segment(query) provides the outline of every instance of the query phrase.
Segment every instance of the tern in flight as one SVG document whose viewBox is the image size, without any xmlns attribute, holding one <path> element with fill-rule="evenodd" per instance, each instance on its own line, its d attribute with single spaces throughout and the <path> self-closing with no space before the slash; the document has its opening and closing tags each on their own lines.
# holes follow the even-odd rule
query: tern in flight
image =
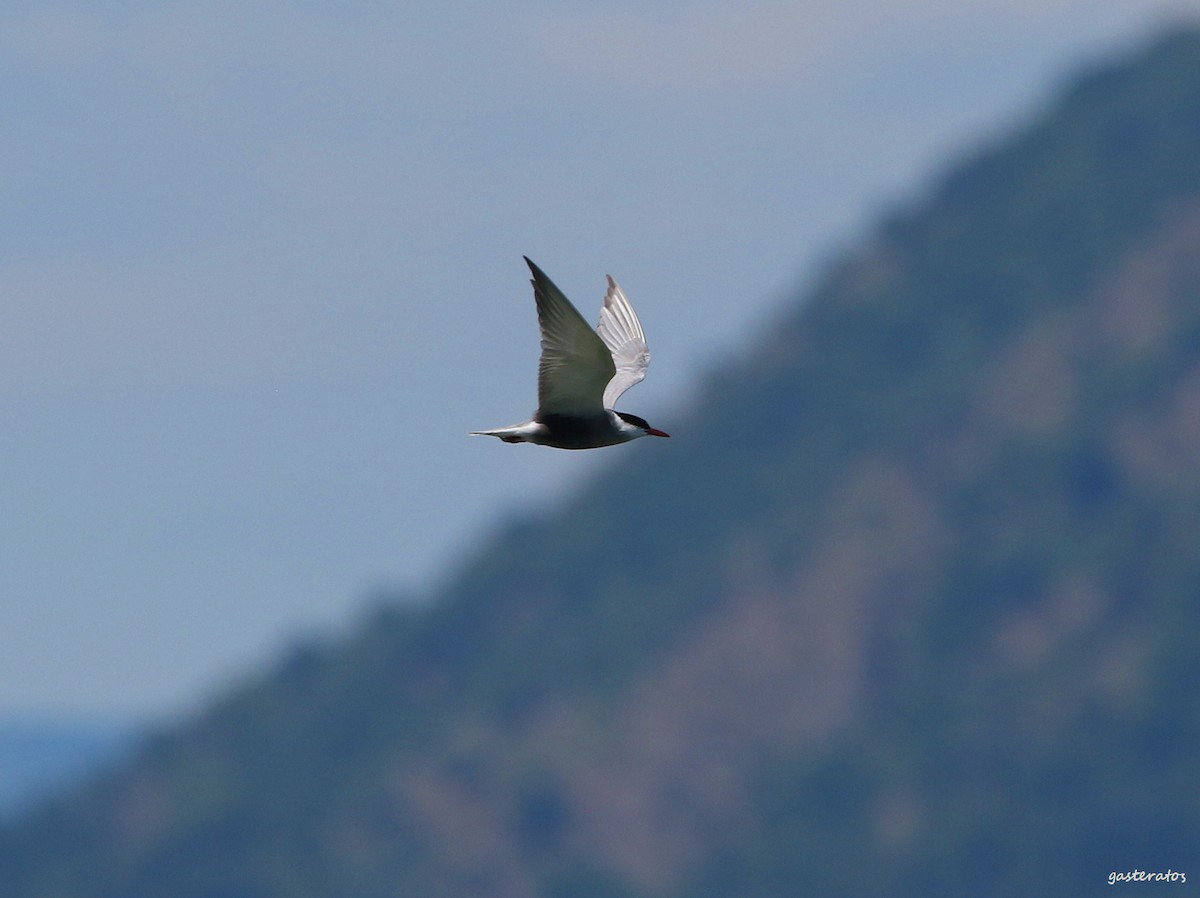
<svg viewBox="0 0 1200 898">
<path fill-rule="evenodd" d="M 668 437 L 667 433 L 654 428 L 639 416 L 614 410 L 613 405 L 626 390 L 643 380 L 651 358 L 639 319 L 617 282 L 610 276 L 598 327 L 594 331 L 558 287 L 526 256 L 525 261 L 530 267 L 541 335 L 541 354 L 538 373 L 538 408 L 530 421 L 511 426 L 476 432 L 471 435 L 491 435 L 510 443 L 526 442 L 564 449 L 586 449 L 615 445 L 645 436 Z"/>
</svg>

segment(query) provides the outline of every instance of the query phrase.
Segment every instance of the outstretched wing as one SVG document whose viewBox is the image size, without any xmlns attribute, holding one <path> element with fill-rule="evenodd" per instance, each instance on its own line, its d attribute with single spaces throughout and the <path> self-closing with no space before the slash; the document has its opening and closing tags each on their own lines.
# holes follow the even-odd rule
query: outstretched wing
<svg viewBox="0 0 1200 898">
<path fill-rule="evenodd" d="M 632 306 L 615 280 L 608 275 L 609 288 L 605 297 L 597 332 L 610 353 L 616 371 L 603 391 L 603 406 L 611 410 L 620 396 L 631 387 L 644 379 L 650 360 L 650 355 L 639 320 Z"/>
<path fill-rule="evenodd" d="M 614 359 L 606 345 L 554 283 L 526 256 L 526 261 L 531 271 L 541 335 L 541 352 L 538 377 L 538 418 L 548 415 L 591 416 L 602 414 L 606 404 L 602 400 L 606 387 L 614 378 L 615 370 Z"/>
</svg>

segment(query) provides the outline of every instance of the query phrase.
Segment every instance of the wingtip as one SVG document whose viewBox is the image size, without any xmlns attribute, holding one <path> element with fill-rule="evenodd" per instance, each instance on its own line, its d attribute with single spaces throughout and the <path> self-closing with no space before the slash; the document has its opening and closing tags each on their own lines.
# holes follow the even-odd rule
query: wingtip
<svg viewBox="0 0 1200 898">
<path fill-rule="evenodd" d="M 535 293 L 541 293 L 550 290 L 558 290 L 549 277 L 539 266 L 526 256 L 523 257 L 532 275 L 530 283 L 534 287 Z"/>
</svg>

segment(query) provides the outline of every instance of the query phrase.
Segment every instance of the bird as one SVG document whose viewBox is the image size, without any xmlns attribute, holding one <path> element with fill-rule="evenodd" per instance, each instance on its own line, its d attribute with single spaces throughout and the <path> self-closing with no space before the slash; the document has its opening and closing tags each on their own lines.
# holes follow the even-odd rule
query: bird
<svg viewBox="0 0 1200 898">
<path fill-rule="evenodd" d="M 607 447 L 647 436 L 669 437 L 664 431 L 651 427 L 644 418 L 612 408 L 620 396 L 644 378 L 651 358 L 640 322 L 619 284 L 607 275 L 608 287 L 597 328 L 593 330 L 572 303 L 539 267 L 524 256 L 531 273 L 541 337 L 541 353 L 538 371 L 538 408 L 530 420 L 519 424 L 471 433 L 496 437 L 508 443 L 526 443 L 573 450 Z"/>
</svg>

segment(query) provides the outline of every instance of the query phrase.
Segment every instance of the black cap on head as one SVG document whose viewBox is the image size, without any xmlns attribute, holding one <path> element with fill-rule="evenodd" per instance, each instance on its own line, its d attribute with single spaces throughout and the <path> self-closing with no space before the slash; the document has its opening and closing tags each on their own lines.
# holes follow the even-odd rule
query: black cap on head
<svg viewBox="0 0 1200 898">
<path fill-rule="evenodd" d="M 616 411 L 616 414 L 627 423 L 646 430 L 652 429 L 646 420 L 633 414 Z"/>
</svg>

